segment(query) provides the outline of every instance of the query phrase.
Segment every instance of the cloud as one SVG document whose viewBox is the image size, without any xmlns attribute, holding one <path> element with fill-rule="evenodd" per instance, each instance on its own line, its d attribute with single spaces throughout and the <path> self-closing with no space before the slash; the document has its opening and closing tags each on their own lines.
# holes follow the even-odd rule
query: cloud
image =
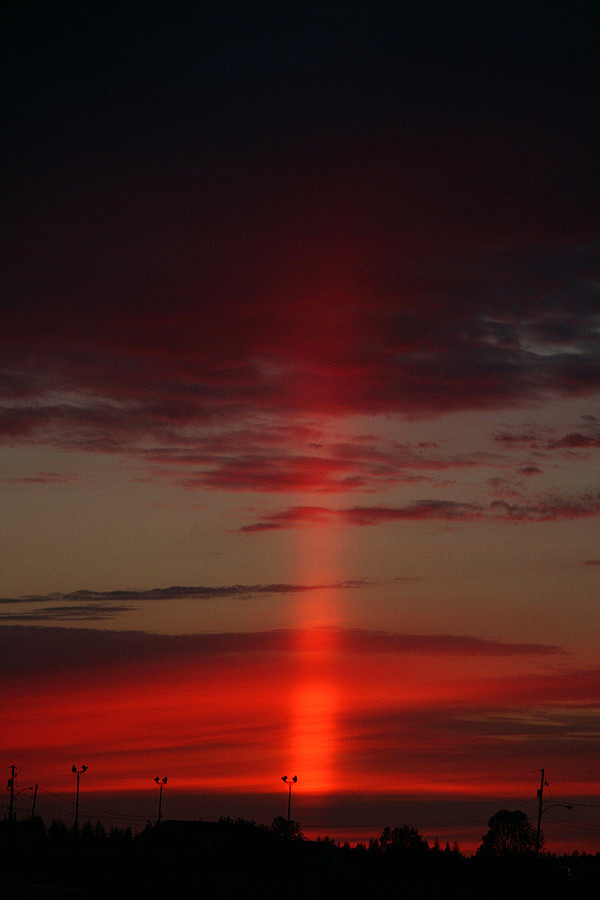
<svg viewBox="0 0 600 900">
<path fill-rule="evenodd" d="M 300 454 L 274 447 L 268 452 L 264 451 L 265 444 L 269 445 L 269 437 L 263 432 L 246 435 L 244 442 L 246 447 L 254 445 L 254 451 L 240 454 L 219 455 L 218 451 L 203 458 L 169 458 L 173 461 L 201 464 L 203 468 L 190 477 L 183 478 L 175 472 L 173 477 L 185 488 L 213 488 L 221 490 L 283 492 L 336 492 L 381 490 L 401 484 L 418 484 L 432 481 L 430 475 L 421 473 L 482 465 L 475 459 L 455 457 L 444 458 L 425 455 L 424 450 L 431 446 L 415 448 L 395 443 L 390 447 L 374 438 L 360 438 L 342 443 L 324 441 L 310 445 L 312 453 Z M 414 470 L 422 470 L 417 475 Z"/>
<path fill-rule="evenodd" d="M 600 448 L 600 434 L 588 435 L 572 432 L 555 441 L 549 442 L 549 449 L 560 449 L 564 448 L 568 449 L 579 448 Z"/>
<path fill-rule="evenodd" d="M 270 514 L 262 521 L 241 526 L 239 531 L 243 533 L 252 533 L 271 530 L 275 530 L 308 525 L 324 525 L 336 520 L 337 511 L 326 507 L 306 506 L 298 506 Z"/>
<path fill-rule="evenodd" d="M 64 484 L 81 481 L 82 477 L 78 475 L 48 471 L 49 472 L 40 472 L 34 475 L 21 476 L 17 476 L 9 478 L 0 479 L 0 482 L 7 484 L 27 484 L 46 485 Z"/>
<path fill-rule="evenodd" d="M 211 600 L 227 598 L 253 598 L 271 594 L 278 594 L 282 595 L 322 590 L 324 588 L 342 590 L 364 586 L 368 582 L 360 580 L 347 580 L 328 584 L 310 585 L 283 583 L 249 585 L 209 586 L 176 586 L 143 590 L 123 590 L 103 591 L 81 590 L 69 593 L 52 593 L 44 595 L 29 595 L 12 598 L 0 598 L 0 604 L 42 604 L 60 601 L 67 604 L 76 604 L 81 609 L 95 610 L 97 607 L 90 605 L 111 603 L 185 600 Z"/>
<path fill-rule="evenodd" d="M 91 605 L 81 605 L 76 607 L 50 606 L 39 609 L 17 612 L 10 612 L 0 613 L 0 623 L 33 622 L 37 623 L 41 622 L 84 621 L 100 621 L 114 618 L 120 613 L 129 611 L 133 608 L 121 605 L 106 607 Z M 0 603 L 5 603 L 10 601 L 0 600 Z"/>
<path fill-rule="evenodd" d="M 339 640 L 335 646 L 345 653 L 382 653 L 447 654 L 465 656 L 516 656 L 524 654 L 554 655 L 562 653 L 560 648 L 553 645 L 514 643 L 487 640 L 461 635 L 427 634 L 408 634 L 358 629 L 332 629 L 338 632 Z"/>
<path fill-rule="evenodd" d="M 531 444 L 535 444 L 539 439 L 537 432 L 526 430 L 519 433 L 503 432 L 498 432 L 493 435 L 494 440 L 501 443 L 510 445 Z"/>
<path fill-rule="evenodd" d="M 320 656 L 324 648 L 333 657 L 365 657 L 438 656 L 462 658 L 560 658 L 562 650 L 554 645 L 503 642 L 461 635 L 431 634 L 411 634 L 332 627 L 318 628 L 310 631 L 289 629 L 268 631 L 179 635 L 168 635 L 137 631 L 116 631 L 66 627 L 28 626 L 15 624 L 0 627 L 0 670 L 6 677 L 41 671 L 62 671 L 64 667 L 75 668 L 79 665 L 104 668 L 123 665 L 134 670 L 137 666 L 179 664 L 186 660 L 214 664 L 216 659 L 253 658 L 258 661 L 289 656 L 292 666 L 297 666 L 297 657 L 313 652 Z M 84 612 L 94 612 L 88 606 Z"/>
<path fill-rule="evenodd" d="M 264 520 L 242 526 L 238 529 L 244 533 L 248 533 L 302 526 L 318 526 L 332 523 L 367 526 L 391 522 L 435 520 L 442 521 L 510 521 L 517 522 L 532 521 L 539 522 L 563 519 L 567 520 L 600 515 L 600 492 L 591 492 L 574 498 L 548 497 L 532 504 L 518 504 L 496 499 L 486 505 L 445 500 L 424 500 L 402 507 L 381 506 L 338 508 L 303 506 L 293 507 L 269 514 Z"/>
<path fill-rule="evenodd" d="M 311 427 L 300 422 L 288 423 L 270 421 L 260 428 L 220 428 L 210 423 L 186 429 L 166 426 L 163 413 L 152 438 L 161 444 L 151 447 L 144 446 L 153 428 L 139 420 L 136 412 L 131 423 L 121 423 L 122 411 L 108 408 L 86 420 L 89 410 L 63 408 L 60 416 L 64 430 L 53 429 L 50 410 L 35 412 L 40 424 L 45 423 L 42 441 L 66 449 L 77 449 L 90 452 L 123 453 L 137 457 L 149 466 L 149 474 L 140 478 L 164 479 L 187 490 L 344 493 L 354 491 L 370 492 L 385 490 L 398 485 L 434 483 L 438 473 L 482 466 L 487 462 L 474 455 L 444 454 L 434 442 L 422 442 L 416 445 L 360 434 L 340 441 L 334 425 L 328 429 Z M 15 478 L 10 483 L 35 483 L 67 481 L 70 476 L 51 473 Z M 10 432 L 15 424 L 9 416 L 5 426 Z"/>
<path fill-rule="evenodd" d="M 275 492 L 300 491 L 339 492 L 364 489 L 374 480 L 371 473 L 367 475 L 357 473 L 353 464 L 317 456 L 265 456 L 244 456 L 224 461 L 211 471 L 200 475 L 194 478 L 182 479 L 180 483 L 187 488 L 203 487 L 230 490 L 247 490 Z"/>
<path fill-rule="evenodd" d="M 567 246 L 544 253 L 526 249 L 503 260 L 505 282 L 500 299 L 488 256 L 471 247 L 463 259 L 450 262 L 455 248 L 422 248 L 416 257 L 367 233 L 353 263 L 349 264 L 356 236 L 331 271 L 323 270 L 322 251 L 313 240 L 295 260 L 289 237 L 268 244 L 272 265 L 249 254 L 241 235 L 231 234 L 227 266 L 218 247 L 204 247 L 203 264 L 198 265 L 191 238 L 183 242 L 168 272 L 179 267 L 194 284 L 194 290 L 173 286 L 168 309 L 161 302 L 167 283 L 166 263 L 155 259 L 156 283 L 147 283 L 142 303 L 137 289 L 128 299 L 130 277 L 116 260 L 97 261 L 101 268 L 84 276 L 77 265 L 68 266 L 69 283 L 63 286 L 60 317 L 53 297 L 42 294 L 43 272 L 22 276 L 23 307 L 9 305 L 2 313 L 5 399 L 0 412 L 0 432 L 5 440 L 114 452 L 140 451 L 147 440 L 186 446 L 188 429 L 229 423 L 259 414 L 283 420 L 291 416 L 399 414 L 425 416 L 456 410 L 503 408 L 531 402 L 553 393 L 568 396 L 591 394 L 600 386 L 596 333 L 598 290 L 588 276 L 595 254 L 593 248 Z M 45 254 L 46 265 L 65 271 L 64 248 Z M 93 234 L 89 234 L 72 253 L 86 259 Z M 228 471 L 216 469 L 215 484 L 227 483 Z M 59 272 L 47 271 L 47 281 L 56 282 Z M 79 304 L 80 295 L 97 300 Z M 109 296 L 116 287 L 123 300 Z M 206 298 L 199 310 L 195 297 Z M 220 262 L 208 263 L 212 252 Z M 118 238 L 130 245 L 131 235 Z"/>
<path fill-rule="evenodd" d="M 566 450 L 582 448 L 595 448 L 600 447 L 600 423 L 597 417 L 590 415 L 582 415 L 581 419 L 582 427 L 581 431 L 573 431 L 558 437 L 549 437 L 549 428 L 541 429 L 525 427 L 518 431 L 506 431 L 498 432 L 493 435 L 495 440 L 508 446 L 513 445 L 527 444 L 534 448 L 544 450 Z"/>
<path fill-rule="evenodd" d="M 266 520 L 241 527 L 240 531 L 248 533 L 258 531 L 286 528 L 305 525 L 322 525 L 334 522 L 350 525 L 375 525 L 387 522 L 425 520 L 471 520 L 483 517 L 483 509 L 477 505 L 450 501 L 434 500 L 426 500 L 404 507 L 373 506 L 369 507 L 354 507 L 343 509 L 334 509 L 323 507 L 299 506 L 271 514 Z"/>
<path fill-rule="evenodd" d="M 367 13 L 346 13 L 336 40 L 324 41 L 321 29 L 334 20 L 307 13 L 265 31 L 249 20 L 243 52 L 237 20 L 213 28 L 183 27 L 155 53 L 131 52 L 131 42 L 112 21 L 93 48 L 84 34 L 71 39 L 88 62 L 77 78 L 65 62 L 57 76 L 41 42 L 10 41 L 14 77 L 7 87 L 14 140 L 7 175 L 10 221 L 2 262 L 0 429 L 4 441 L 111 452 L 142 452 L 152 445 L 188 446 L 189 430 L 276 418 L 389 414 L 428 418 L 448 411 L 515 408 L 554 396 L 585 396 L 599 389 L 597 243 L 591 184 L 595 175 L 590 36 L 594 26 L 555 55 L 533 51 L 545 42 L 526 40 L 527 53 L 509 51 L 498 21 L 464 25 L 464 41 L 447 42 L 447 23 L 395 21 L 389 28 Z M 137 30 L 138 46 L 155 47 L 163 23 Z M 52 79 L 59 116 L 49 118 L 43 85 Z M 58 47 L 76 26 L 70 22 L 49 31 Z M 187 51 L 171 66 L 169 54 L 184 34 Z M 544 76 L 559 84 L 549 114 Z M 569 124 L 569 153 L 565 149 L 561 115 Z M 227 484 L 230 473 L 216 467 L 215 479 Z M 117 62 L 107 73 L 102 50 Z M 73 160 L 74 128 L 82 156 Z M 113 139 L 102 144 L 96 138 L 101 129 Z"/>
<path fill-rule="evenodd" d="M 580 496 L 572 498 L 548 497 L 535 504 L 510 504 L 502 500 L 494 500 L 490 505 L 491 513 L 497 513 L 511 521 L 534 521 L 541 522 L 545 521 L 578 519 L 595 516 L 600 513 L 600 492 L 591 492 Z"/>
<path fill-rule="evenodd" d="M 384 507 L 380 506 L 351 508 L 342 511 L 342 517 L 345 524 L 372 525 L 393 521 L 448 520 L 455 520 L 470 521 L 481 518 L 483 512 L 481 507 L 475 504 L 461 502 L 440 500 L 424 500 L 405 507 Z"/>
</svg>

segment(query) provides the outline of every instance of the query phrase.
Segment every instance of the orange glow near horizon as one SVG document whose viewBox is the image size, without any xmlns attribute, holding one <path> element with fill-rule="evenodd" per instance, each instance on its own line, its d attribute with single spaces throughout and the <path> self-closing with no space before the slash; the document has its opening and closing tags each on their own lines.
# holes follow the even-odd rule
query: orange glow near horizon
<svg viewBox="0 0 600 900">
<path fill-rule="evenodd" d="M 281 788 L 280 775 L 299 776 L 291 799 L 296 808 L 306 807 L 327 795 L 434 797 L 453 798 L 526 796 L 531 790 L 532 774 L 543 762 L 563 792 L 583 797 L 600 789 L 593 699 L 599 676 L 591 670 L 576 670 L 559 657 L 477 655 L 478 666 L 469 651 L 440 654 L 433 648 L 416 651 L 380 650 L 372 633 L 358 634 L 331 626 L 335 613 L 336 590 L 317 591 L 299 604 L 293 614 L 308 627 L 251 637 L 250 642 L 228 637 L 219 645 L 178 642 L 158 660 L 150 654 L 107 664 L 91 656 L 84 681 L 42 668 L 29 678 L 16 671 L 4 683 L 0 714 L 9 725 L 0 736 L 0 753 L 7 762 L 17 763 L 24 777 L 59 793 L 69 790 L 71 764 L 87 764 L 86 791 L 143 791 L 153 776 L 167 774 L 173 789 L 191 792 L 219 792 L 232 798 L 237 794 L 272 794 Z M 570 760 L 573 746 L 579 762 L 575 778 Z"/>
</svg>

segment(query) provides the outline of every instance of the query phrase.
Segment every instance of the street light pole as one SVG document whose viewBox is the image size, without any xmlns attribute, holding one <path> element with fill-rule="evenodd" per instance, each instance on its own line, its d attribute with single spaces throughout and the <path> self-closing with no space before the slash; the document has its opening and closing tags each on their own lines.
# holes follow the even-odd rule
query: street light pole
<svg viewBox="0 0 600 900">
<path fill-rule="evenodd" d="M 74 830 L 77 831 L 79 827 L 78 817 L 79 801 L 79 788 L 80 776 L 89 768 L 83 764 L 79 770 L 74 764 L 71 769 L 72 773 L 76 775 L 76 803 Z"/>
<path fill-rule="evenodd" d="M 11 766 L 11 776 L 8 782 L 8 786 L 10 789 L 9 817 L 9 822 L 11 822 L 13 818 L 14 797 L 15 777 L 15 773 L 16 767 L 13 763 Z"/>
<path fill-rule="evenodd" d="M 153 779 L 160 788 L 159 795 L 159 804 L 157 824 L 160 824 L 162 817 L 162 794 L 163 788 L 167 781 L 168 780 L 166 776 L 161 779 L 158 776 Z"/>
<path fill-rule="evenodd" d="M 287 784 L 289 788 L 288 797 L 288 803 L 287 820 L 289 824 L 291 817 L 291 795 L 292 785 L 298 781 L 297 775 L 293 776 L 290 780 L 287 775 L 282 776 L 282 781 Z"/>
<path fill-rule="evenodd" d="M 549 809 L 553 808 L 558 807 L 566 808 L 570 810 L 573 808 L 572 805 L 564 803 L 552 803 L 545 807 L 544 807 L 541 814 L 545 814 Z M 541 815 L 540 815 L 538 823 L 538 828 L 536 844 L 536 853 L 539 853 L 540 845 L 540 833 Z"/>
<path fill-rule="evenodd" d="M 30 787 L 26 787 L 21 789 L 14 794 L 14 799 L 16 800 L 18 796 L 26 791 L 33 791 L 34 789 L 31 785 Z M 15 820 L 16 822 L 16 811 L 13 811 L 12 816 Z"/>
</svg>

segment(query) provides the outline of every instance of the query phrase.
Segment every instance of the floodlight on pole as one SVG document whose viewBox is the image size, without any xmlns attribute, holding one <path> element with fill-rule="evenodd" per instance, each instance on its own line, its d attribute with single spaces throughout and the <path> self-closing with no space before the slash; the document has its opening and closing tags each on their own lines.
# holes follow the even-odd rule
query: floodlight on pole
<svg viewBox="0 0 600 900">
<path fill-rule="evenodd" d="M 89 768 L 83 764 L 79 770 L 74 764 L 71 770 L 72 773 L 76 775 L 76 801 L 75 820 L 74 827 L 77 832 L 79 825 L 78 819 L 79 801 L 79 788 L 80 776 Z"/>
<path fill-rule="evenodd" d="M 159 804 L 157 824 L 160 824 L 162 817 L 162 793 L 164 785 L 166 784 L 168 779 L 166 776 L 161 779 L 158 776 L 154 778 L 155 783 L 160 787 L 159 796 Z"/>
<path fill-rule="evenodd" d="M 288 796 L 288 806 L 287 819 L 289 823 L 291 819 L 291 795 L 292 785 L 296 783 L 298 779 L 297 775 L 293 776 L 290 780 L 287 775 L 282 776 L 282 781 L 287 784 L 289 789 Z"/>
</svg>

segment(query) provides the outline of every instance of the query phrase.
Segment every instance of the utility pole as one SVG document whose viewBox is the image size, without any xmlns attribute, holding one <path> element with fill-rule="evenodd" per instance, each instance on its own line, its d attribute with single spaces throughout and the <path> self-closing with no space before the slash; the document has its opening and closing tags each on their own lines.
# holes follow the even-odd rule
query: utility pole
<svg viewBox="0 0 600 900">
<path fill-rule="evenodd" d="M 35 810 L 37 794 L 38 787 L 38 783 L 36 783 L 35 786 L 32 806 L 31 817 L 32 821 L 35 816 Z"/>
<path fill-rule="evenodd" d="M 15 772 L 16 768 L 14 764 L 11 767 L 11 776 L 8 783 L 8 787 L 10 788 L 9 818 L 9 822 L 12 822 L 13 818 L 14 795 L 15 777 Z"/>
<path fill-rule="evenodd" d="M 544 774 L 544 768 L 541 768 L 541 774 L 540 787 L 537 792 L 538 802 L 538 816 L 536 838 L 536 846 L 535 851 L 538 855 L 540 848 L 541 824 L 543 805 L 543 792 L 545 783 Z"/>
<path fill-rule="evenodd" d="M 78 816 L 79 808 L 79 789 L 80 775 L 84 773 L 88 768 L 86 765 L 82 765 L 79 770 L 74 764 L 71 769 L 72 773 L 76 775 L 76 800 L 75 817 L 74 828 L 75 832 L 78 832 L 79 826 Z"/>
</svg>

